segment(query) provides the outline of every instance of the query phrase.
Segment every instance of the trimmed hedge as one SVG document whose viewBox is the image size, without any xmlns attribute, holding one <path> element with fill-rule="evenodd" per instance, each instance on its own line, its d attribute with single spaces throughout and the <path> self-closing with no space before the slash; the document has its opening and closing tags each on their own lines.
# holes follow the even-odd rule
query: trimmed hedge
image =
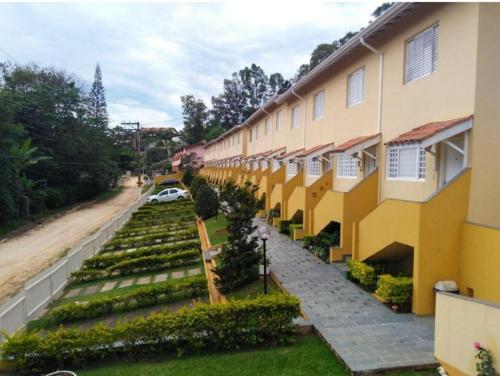
<svg viewBox="0 0 500 376">
<path fill-rule="evenodd" d="M 165 216 L 165 217 L 147 220 L 147 219 L 134 220 L 132 219 L 127 222 L 126 228 L 144 227 L 150 225 L 160 225 L 164 224 L 184 222 L 189 221 L 193 221 L 196 219 L 194 211 L 193 211 L 181 216 L 169 217 Z"/>
<path fill-rule="evenodd" d="M 128 249 L 135 249 L 132 252 L 147 250 L 155 250 L 176 248 L 180 249 L 184 249 L 194 247 L 199 247 L 200 243 L 199 239 L 189 239 L 185 240 L 182 240 L 165 244 L 161 244 L 144 246 L 137 247 Z M 104 248 L 100 253 L 101 255 L 105 255 L 114 254 L 112 255 L 121 254 L 127 252 L 127 248 L 119 250 L 115 250 L 113 246 L 113 248 Z"/>
<path fill-rule="evenodd" d="M 169 242 L 181 240 L 193 239 L 198 237 L 198 231 L 196 227 L 193 227 L 188 229 L 176 231 L 167 231 L 160 233 L 156 233 L 148 235 L 134 237 L 124 238 L 120 238 L 114 239 L 108 242 L 105 247 L 107 249 L 119 249 L 130 248 L 140 246 L 144 246 L 156 244 L 164 242 Z"/>
<path fill-rule="evenodd" d="M 376 281 L 376 273 L 374 268 L 362 262 L 352 259 L 347 261 L 348 271 L 352 277 L 356 279 L 361 285 L 366 286 L 373 286 Z"/>
<path fill-rule="evenodd" d="M 378 295 L 388 302 L 393 304 L 402 305 L 410 302 L 412 296 L 413 286 L 413 279 L 410 277 L 395 277 L 389 274 L 385 274 L 380 276 L 377 283 L 377 287 L 376 294 Z"/>
<path fill-rule="evenodd" d="M 72 283 L 78 283 L 104 279 L 113 276 L 117 276 L 144 272 L 155 271 L 173 267 L 189 265 L 199 261 L 200 253 L 198 250 L 186 250 L 167 255 L 158 255 L 148 256 L 122 261 L 103 270 L 87 269 L 82 269 L 71 273 Z"/>
<path fill-rule="evenodd" d="M 129 228 L 125 226 L 120 230 L 115 233 L 115 238 L 120 237 L 131 237 L 160 232 L 170 231 L 174 231 L 186 229 L 192 227 L 195 223 L 191 221 L 179 222 L 174 222 L 170 224 L 157 225 Z"/>
<path fill-rule="evenodd" d="M 279 223 L 279 232 L 283 234 L 289 235 L 290 234 L 290 230 L 289 227 L 293 222 L 290 220 L 281 220 Z"/>
<path fill-rule="evenodd" d="M 131 292 L 117 296 L 97 298 L 82 302 L 72 302 L 57 307 L 53 309 L 46 315 L 47 321 L 47 325 L 54 325 L 99 317 L 110 314 L 114 312 L 122 312 L 155 305 L 162 303 L 167 303 L 206 295 L 207 291 L 207 286 L 205 276 L 196 276 L 194 277 L 188 277 L 181 280 L 173 280 L 159 283 L 139 288 Z"/>
<path fill-rule="evenodd" d="M 84 261 L 82 269 L 105 269 L 113 265 L 123 261 L 149 256 L 170 254 L 176 252 L 183 250 L 195 250 L 199 253 L 198 244 L 186 243 L 184 244 L 146 247 L 145 249 L 139 249 L 135 251 L 116 254 L 106 254 L 92 257 Z"/>
<path fill-rule="evenodd" d="M 154 313 L 145 318 L 139 317 L 112 327 L 108 327 L 101 324 L 87 330 L 61 328 L 47 333 L 21 331 L 7 337 L 1 348 L 2 358 L 17 371 L 28 373 L 39 373 L 49 370 L 100 364 L 104 361 L 119 357 L 130 359 L 148 356 L 182 355 L 204 351 L 218 351 L 237 350 L 266 345 L 279 345 L 291 343 L 294 335 L 293 319 L 301 314 L 298 298 L 289 295 L 272 294 L 249 300 L 237 300 L 224 304 L 209 305 L 203 304 L 192 309 L 184 308 L 175 313 L 169 312 Z"/>
</svg>

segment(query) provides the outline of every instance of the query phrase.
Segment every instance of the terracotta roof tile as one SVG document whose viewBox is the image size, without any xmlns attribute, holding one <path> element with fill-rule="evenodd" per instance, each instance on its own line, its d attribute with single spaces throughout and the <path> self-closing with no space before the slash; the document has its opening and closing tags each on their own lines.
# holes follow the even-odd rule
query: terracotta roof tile
<svg viewBox="0 0 500 376">
<path fill-rule="evenodd" d="M 310 154 L 320 150 L 324 148 L 331 147 L 333 146 L 333 143 L 328 143 L 330 144 L 323 144 L 317 145 L 302 152 L 298 154 L 297 155 L 298 158 L 302 158 L 307 156 Z"/>
<path fill-rule="evenodd" d="M 304 150 L 304 148 L 302 148 L 300 149 L 294 150 L 281 155 L 276 158 L 278 159 L 283 159 L 300 152 Z"/>
<path fill-rule="evenodd" d="M 402 134 L 386 143 L 387 144 L 398 144 L 418 142 L 422 141 L 442 131 L 450 128 L 456 125 L 460 124 L 473 118 L 473 114 L 469 116 L 451 120 L 434 122 L 428 123 L 413 129 L 410 131 Z"/>
<path fill-rule="evenodd" d="M 281 154 L 286 152 L 286 147 L 283 147 L 279 148 L 272 150 L 269 151 L 263 155 L 261 156 L 265 157 L 268 157 L 276 153 Z"/>
<path fill-rule="evenodd" d="M 358 145 L 366 141 L 379 136 L 379 134 L 375 134 L 373 135 L 356 137 L 334 148 L 333 152 L 343 152 L 352 148 L 353 147 Z"/>
</svg>

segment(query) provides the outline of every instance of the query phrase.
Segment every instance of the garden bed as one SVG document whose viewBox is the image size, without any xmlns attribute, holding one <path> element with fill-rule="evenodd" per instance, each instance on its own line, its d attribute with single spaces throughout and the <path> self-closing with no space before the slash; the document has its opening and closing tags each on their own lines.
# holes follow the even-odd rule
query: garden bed
<svg viewBox="0 0 500 376">
<path fill-rule="evenodd" d="M 171 307 L 190 305 L 196 300 L 207 301 L 207 285 L 202 263 L 192 202 L 186 201 L 161 204 L 146 204 L 135 212 L 131 220 L 104 247 L 103 252 L 86 260 L 80 269 L 72 274 L 72 280 L 59 299 L 53 302 L 43 316 L 27 324 L 29 329 L 49 329 L 62 324 L 77 327 L 86 327 L 97 322 L 109 323 L 116 322 L 117 318 L 129 319 L 147 312 L 152 312 Z M 137 218 L 141 218 L 150 225 L 143 226 Z M 189 216 L 178 216 L 179 213 L 188 213 Z"/>
<path fill-rule="evenodd" d="M 205 226 L 212 246 L 226 242 L 228 234 L 226 227 L 227 227 L 227 218 L 221 214 L 219 215 L 205 220 Z"/>
</svg>

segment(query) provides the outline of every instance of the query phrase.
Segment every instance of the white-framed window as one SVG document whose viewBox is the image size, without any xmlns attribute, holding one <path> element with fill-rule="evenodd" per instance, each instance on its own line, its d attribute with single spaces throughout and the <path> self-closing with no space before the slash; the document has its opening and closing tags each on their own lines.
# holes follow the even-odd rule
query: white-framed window
<svg viewBox="0 0 500 376">
<path fill-rule="evenodd" d="M 251 143 L 253 140 L 253 130 L 251 127 L 249 130 L 249 142 Z"/>
<path fill-rule="evenodd" d="M 297 164 L 295 161 L 291 160 L 289 160 L 287 166 L 287 175 L 289 176 L 293 176 L 297 174 Z"/>
<path fill-rule="evenodd" d="M 358 169 L 358 159 L 354 158 L 350 155 L 346 154 L 337 154 L 337 178 L 356 178 Z"/>
<path fill-rule="evenodd" d="M 258 161 L 253 161 L 252 164 L 252 169 L 254 170 L 258 169 Z"/>
<path fill-rule="evenodd" d="M 388 148 L 387 169 L 387 176 L 389 179 L 410 180 L 425 180 L 425 170 L 426 156 L 425 149 L 416 145 L 405 145 L 401 146 L 392 146 Z"/>
<path fill-rule="evenodd" d="M 301 106 L 297 105 L 293 107 L 291 113 L 291 128 L 294 129 L 299 128 L 300 126 L 300 107 Z"/>
<path fill-rule="evenodd" d="M 426 76 L 437 70 L 438 48 L 438 23 L 410 39 L 406 43 L 406 82 L 410 82 Z"/>
<path fill-rule="evenodd" d="M 269 132 L 269 129 L 271 120 L 272 119 L 268 118 L 266 120 L 265 118 L 264 129 L 264 133 L 266 136 Z"/>
<path fill-rule="evenodd" d="M 321 162 L 317 158 L 313 158 L 308 160 L 308 175 L 311 176 L 320 176 L 321 174 Z"/>
<path fill-rule="evenodd" d="M 321 91 L 314 95 L 313 102 L 313 120 L 319 119 L 323 117 L 324 115 L 324 101 L 325 93 L 323 89 L 322 91 Z"/>
<path fill-rule="evenodd" d="M 364 98 L 364 86 L 365 68 L 363 67 L 350 74 L 348 77 L 348 93 L 347 104 L 349 107 L 363 102 Z"/>
<path fill-rule="evenodd" d="M 280 130 L 282 127 L 282 110 L 278 110 L 276 114 L 276 126 L 275 124 L 276 130 Z"/>
<path fill-rule="evenodd" d="M 261 166 L 263 170 L 264 170 L 268 168 L 268 161 L 264 159 L 263 161 L 262 159 Z"/>
<path fill-rule="evenodd" d="M 274 171 L 280 168 L 281 164 L 281 162 L 279 160 L 275 159 L 273 159 L 273 171 Z"/>
</svg>

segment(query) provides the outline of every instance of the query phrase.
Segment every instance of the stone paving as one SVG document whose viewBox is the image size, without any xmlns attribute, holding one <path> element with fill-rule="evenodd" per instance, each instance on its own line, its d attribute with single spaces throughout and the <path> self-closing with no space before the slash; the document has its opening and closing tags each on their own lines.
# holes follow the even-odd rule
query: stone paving
<svg viewBox="0 0 500 376">
<path fill-rule="evenodd" d="M 319 333 L 344 363 L 356 374 L 376 372 L 395 369 L 431 367 L 438 366 L 433 354 L 434 348 L 434 317 L 418 317 L 412 314 L 396 314 L 375 299 L 368 293 L 346 279 L 342 271 L 333 266 L 324 263 L 287 237 L 273 230 L 267 244 L 272 271 L 289 293 L 295 295 L 300 299 L 303 311 Z"/>
</svg>

